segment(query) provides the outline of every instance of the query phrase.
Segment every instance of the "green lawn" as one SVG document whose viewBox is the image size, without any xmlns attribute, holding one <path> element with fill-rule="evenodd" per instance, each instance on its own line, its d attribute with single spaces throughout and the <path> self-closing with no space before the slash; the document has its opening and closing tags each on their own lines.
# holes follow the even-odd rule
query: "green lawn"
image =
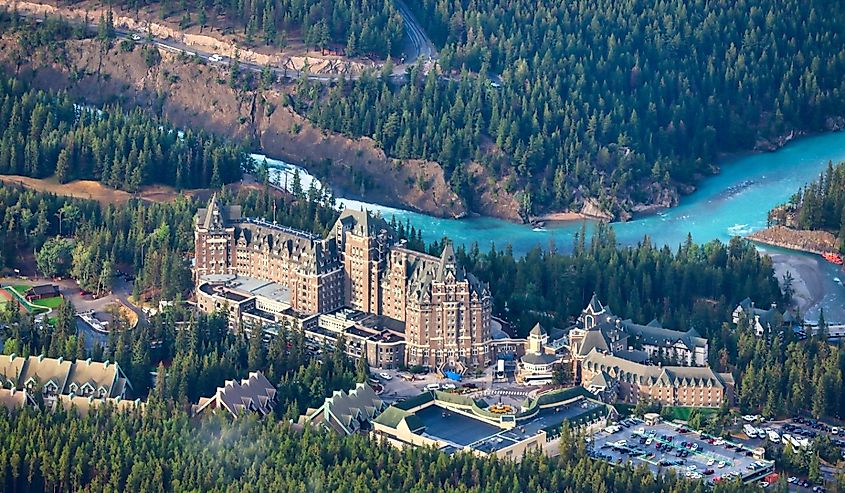
<svg viewBox="0 0 845 493">
<path fill-rule="evenodd" d="M 27 311 L 33 311 L 37 314 L 49 311 L 52 306 L 36 306 L 26 301 L 24 293 L 30 287 L 18 285 L 14 286 L 2 288 L 13 297 L 16 298 Z M 54 298 L 50 298 L 42 301 L 48 302 Z M 61 298 L 55 298 L 58 299 L 60 304 Z"/>
<path fill-rule="evenodd" d="M 10 287 L 12 289 L 22 296 L 25 297 L 26 292 L 30 287 L 31 286 L 23 285 L 15 285 Z"/>
<path fill-rule="evenodd" d="M 61 304 L 64 298 L 60 297 L 54 297 L 38 300 L 31 303 L 34 305 L 39 306 L 51 309 L 58 308 Z"/>
</svg>

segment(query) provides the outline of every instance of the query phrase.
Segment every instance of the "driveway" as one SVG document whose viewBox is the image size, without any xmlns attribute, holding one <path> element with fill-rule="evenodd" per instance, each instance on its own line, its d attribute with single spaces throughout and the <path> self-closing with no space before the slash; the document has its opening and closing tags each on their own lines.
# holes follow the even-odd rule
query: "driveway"
<svg viewBox="0 0 845 493">
<path fill-rule="evenodd" d="M 55 280 L 47 278 L 33 277 L 25 279 L 14 277 L 0 277 L 0 285 L 25 285 L 30 286 L 49 283 L 59 286 L 60 291 L 65 298 L 71 301 L 78 312 L 92 311 L 99 312 L 104 312 L 107 306 L 117 301 L 121 302 L 137 314 L 140 320 L 147 321 L 146 316 L 140 308 L 131 303 L 128 299 L 132 292 L 132 286 L 122 278 L 115 278 L 112 294 L 95 299 L 90 295 L 83 296 L 77 283 L 72 279 Z"/>
</svg>

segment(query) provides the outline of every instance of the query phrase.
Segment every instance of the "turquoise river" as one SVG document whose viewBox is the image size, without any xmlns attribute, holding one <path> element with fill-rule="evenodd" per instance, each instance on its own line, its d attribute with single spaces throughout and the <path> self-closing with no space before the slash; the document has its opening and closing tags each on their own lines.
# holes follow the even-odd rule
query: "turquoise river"
<svg viewBox="0 0 845 493">
<path fill-rule="evenodd" d="M 765 227 L 767 211 L 784 202 L 803 185 L 817 178 L 830 162 L 845 161 L 845 131 L 797 139 L 776 152 L 751 154 L 726 160 L 721 163 L 721 173 L 702 181 L 695 192 L 682 198 L 677 207 L 622 223 L 612 224 L 620 244 L 634 244 L 647 235 L 657 244 L 665 244 L 675 247 L 686 239 L 688 232 L 699 244 L 716 238 L 725 242 L 733 236 L 746 234 Z M 400 221 L 409 221 L 423 232 L 424 240 L 431 241 L 447 236 L 458 244 L 469 245 L 476 241 L 483 251 L 491 244 L 501 247 L 510 242 L 516 254 L 523 254 L 535 246 L 547 247 L 553 243 L 560 250 L 570 250 L 575 234 L 581 229 L 582 221 L 554 224 L 539 228 L 487 217 L 456 219 L 441 219 L 414 212 L 346 199 L 338 199 L 343 206 L 379 211 L 385 217 L 395 216 Z M 845 321 L 845 290 L 838 279 L 845 276 L 838 268 L 805 255 L 796 255 L 777 249 L 767 249 L 782 263 L 812 263 L 818 279 L 809 280 L 810 299 L 806 306 L 808 318 L 822 306 L 828 319 Z M 279 160 L 267 158 L 274 180 L 282 186 L 289 182 L 293 169 L 298 169 L 306 188 L 313 178 L 305 170 Z M 261 160 L 266 157 L 255 153 L 254 158 Z"/>
</svg>

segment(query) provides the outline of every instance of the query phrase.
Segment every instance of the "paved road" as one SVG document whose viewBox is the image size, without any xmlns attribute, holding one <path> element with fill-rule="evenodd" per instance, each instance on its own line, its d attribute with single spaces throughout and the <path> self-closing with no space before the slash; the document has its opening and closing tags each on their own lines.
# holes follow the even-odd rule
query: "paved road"
<svg viewBox="0 0 845 493">
<path fill-rule="evenodd" d="M 395 0 L 395 4 L 403 19 L 407 41 L 406 46 L 406 58 L 404 63 L 401 67 L 401 73 L 404 73 L 406 66 L 415 64 L 418 58 L 422 58 L 426 63 L 426 71 L 430 69 L 437 56 L 436 48 L 428 37 L 423 28 L 403 0 Z M 393 74 L 397 74 L 396 69 Z"/>
<path fill-rule="evenodd" d="M 426 72 L 432 67 L 436 54 L 435 48 L 411 12 L 401 0 L 397 0 L 397 7 L 402 15 L 405 25 L 406 35 L 410 41 L 411 52 L 404 63 L 394 66 L 393 77 L 404 79 L 406 68 L 416 63 L 417 57 L 422 56 L 426 59 Z M 228 66 L 230 60 L 224 56 L 220 61 L 212 61 L 211 58 L 215 53 L 190 46 L 173 39 L 152 37 L 150 42 L 162 50 L 196 56 L 211 64 Z M 352 80 L 360 78 L 360 74 L 314 74 L 293 69 L 270 66 L 271 70 L 276 76 L 294 80 L 300 78 L 304 75 L 307 79 L 323 82 L 328 82 L 343 78 Z M 118 39 L 132 40 L 138 43 L 147 43 L 148 34 L 133 31 L 119 27 L 115 27 L 115 33 Z M 264 69 L 263 65 L 246 61 L 239 61 L 239 68 L 259 73 Z M 36 14 L 19 12 L 19 16 L 32 18 L 37 22 L 42 22 L 44 17 Z M 98 28 L 97 23 L 89 23 L 88 28 L 94 31 Z M 73 23 L 71 19 L 66 19 L 67 23 Z M 140 39 L 133 40 L 133 36 Z"/>
<path fill-rule="evenodd" d="M 13 277 L 0 277 L 0 285 L 35 285 L 49 283 L 59 286 L 61 293 L 72 302 L 78 312 L 92 311 L 103 312 L 107 306 L 119 300 L 139 316 L 139 321 L 145 321 L 147 318 L 141 309 L 130 302 L 128 298 L 132 291 L 132 286 L 122 278 L 115 278 L 112 294 L 95 299 L 90 295 L 81 296 L 79 287 L 75 280 L 69 279 L 55 280 L 44 278 L 32 278 L 24 279 Z"/>
</svg>

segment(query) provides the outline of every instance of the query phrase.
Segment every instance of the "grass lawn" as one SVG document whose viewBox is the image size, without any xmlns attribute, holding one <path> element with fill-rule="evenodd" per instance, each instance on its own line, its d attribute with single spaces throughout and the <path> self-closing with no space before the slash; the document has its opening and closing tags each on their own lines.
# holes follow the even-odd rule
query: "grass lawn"
<svg viewBox="0 0 845 493">
<path fill-rule="evenodd" d="M 61 297 L 54 297 L 33 301 L 32 304 L 34 305 L 52 309 L 57 308 L 62 304 L 63 298 Z"/>
<path fill-rule="evenodd" d="M 24 293 L 30 287 L 18 285 L 3 288 L 10 296 L 19 295 L 15 299 L 28 311 L 34 311 L 36 314 L 46 312 L 52 307 L 34 305 L 26 301 Z M 42 300 L 44 301 L 48 301 L 52 299 Z M 62 298 L 58 298 L 60 303 Z"/>
<path fill-rule="evenodd" d="M 10 287 L 23 297 L 25 297 L 26 291 L 31 287 L 27 285 L 15 285 Z"/>
</svg>

